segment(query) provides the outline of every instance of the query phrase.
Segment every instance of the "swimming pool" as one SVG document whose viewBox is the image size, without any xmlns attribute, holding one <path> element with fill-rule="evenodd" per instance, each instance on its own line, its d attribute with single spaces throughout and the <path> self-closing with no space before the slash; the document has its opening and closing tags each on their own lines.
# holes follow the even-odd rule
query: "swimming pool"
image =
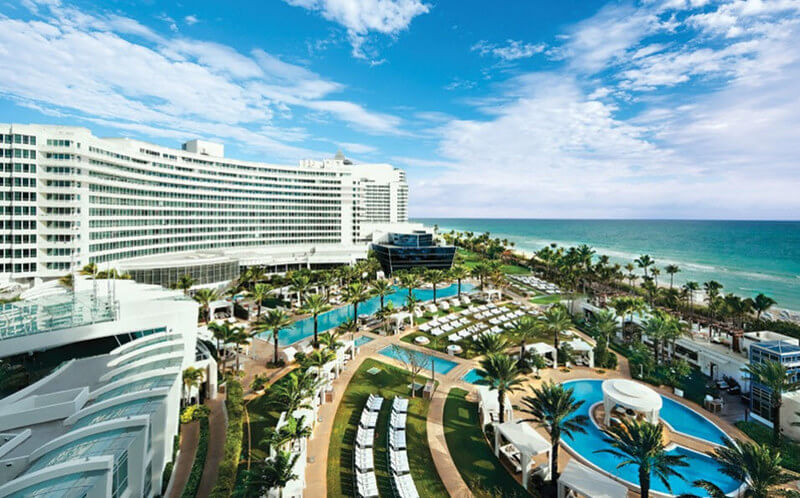
<svg viewBox="0 0 800 498">
<path fill-rule="evenodd" d="M 279 339 L 282 345 L 290 345 L 313 335 L 314 323 L 312 316 L 298 321 L 291 326 L 279 332 Z M 318 333 L 322 333 L 338 326 L 347 320 L 353 318 L 353 305 L 347 305 L 319 315 L 318 320 Z M 396 291 L 385 297 L 384 304 L 391 302 L 397 307 L 405 306 L 408 293 L 407 289 L 395 287 Z M 358 305 L 359 315 L 367 314 L 372 315 L 380 309 L 380 298 L 376 296 Z M 453 284 L 448 287 L 437 289 L 437 299 L 451 297 L 457 294 L 458 288 L 457 284 Z M 415 289 L 411 292 L 420 301 L 427 301 L 433 298 L 433 289 Z M 462 293 L 471 291 L 475 286 L 468 283 L 462 283 Z M 260 335 L 266 339 L 271 335 L 265 332 Z"/>
<path fill-rule="evenodd" d="M 355 346 L 359 347 L 373 340 L 373 338 L 366 336 L 361 336 L 357 337 L 354 342 Z"/>
<path fill-rule="evenodd" d="M 721 473 L 717 464 L 708 456 L 676 445 L 668 453 L 676 455 L 684 455 L 689 467 L 681 467 L 677 470 L 683 478 L 673 477 L 669 479 L 672 490 L 671 494 L 657 476 L 652 476 L 651 484 L 652 490 L 662 493 L 678 495 L 689 493 L 699 496 L 707 496 L 703 490 L 692 485 L 694 481 L 700 479 L 711 480 L 727 494 L 737 490 L 741 483 Z M 600 449 L 611 448 L 604 440 L 604 434 L 593 422 L 585 426 L 586 434 L 576 433 L 572 438 L 564 436 L 562 441 L 591 464 L 617 477 L 634 484 L 638 486 L 638 470 L 635 466 L 617 467 L 621 460 L 614 455 L 594 452 Z M 714 440 L 706 423 L 715 429 L 717 435 L 724 434 L 706 419 L 687 407 L 662 396 L 664 403 L 661 413 L 662 418 L 674 428 L 691 436 Z M 573 388 L 576 399 L 585 401 L 575 415 L 589 415 L 590 407 L 603 400 L 602 380 L 575 380 L 562 383 L 565 387 Z M 698 428 L 693 425 L 701 419 L 705 421 L 702 428 Z M 671 403 L 668 409 L 663 409 Z"/>
<path fill-rule="evenodd" d="M 446 374 L 459 364 L 457 363 L 421 352 L 410 350 L 406 348 L 399 348 L 388 346 L 379 351 L 380 354 L 401 361 L 407 360 L 409 354 L 414 355 L 421 359 L 422 364 L 429 365 L 425 368 L 430 371 L 430 362 L 433 362 L 436 374 Z"/>
<path fill-rule="evenodd" d="M 461 379 L 467 382 L 472 384 L 476 384 L 484 378 L 478 374 L 478 369 L 472 369 L 466 373 Z"/>
</svg>

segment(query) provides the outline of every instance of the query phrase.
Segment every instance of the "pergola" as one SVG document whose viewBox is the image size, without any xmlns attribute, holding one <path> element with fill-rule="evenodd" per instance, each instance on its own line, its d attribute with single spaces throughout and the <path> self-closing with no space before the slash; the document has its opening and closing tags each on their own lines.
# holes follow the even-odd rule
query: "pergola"
<svg viewBox="0 0 800 498">
<path fill-rule="evenodd" d="M 502 296 L 502 292 L 498 289 L 486 289 L 484 292 L 486 295 L 489 301 L 501 300 Z"/>
<path fill-rule="evenodd" d="M 543 357 L 549 356 L 550 360 L 555 361 L 556 355 L 556 351 L 555 347 L 549 344 L 542 342 L 536 342 L 538 343 L 527 344 L 525 347 L 525 351 L 528 352 L 532 351 L 539 355 Z"/>
<path fill-rule="evenodd" d="M 588 363 L 588 366 L 592 368 L 594 367 L 594 350 L 593 346 L 588 343 L 580 338 L 575 338 L 571 340 L 566 342 L 573 350 L 575 352 L 586 358 Z"/>
<path fill-rule="evenodd" d="M 595 471 L 573 459 L 571 459 L 559 477 L 558 482 L 558 498 L 566 498 L 568 490 L 588 498 L 617 498 L 626 497 L 628 493 L 628 488 L 624 485 L 602 474 Z"/>
<path fill-rule="evenodd" d="M 489 386 L 481 385 L 476 386 L 479 399 L 479 413 L 481 416 L 481 426 L 482 430 L 488 424 L 495 421 L 492 416 L 499 417 L 500 411 L 498 397 L 498 392 Z M 513 407 L 510 400 L 506 396 L 505 401 L 505 420 L 511 420 L 513 417 Z"/>
<path fill-rule="evenodd" d="M 209 303 L 209 319 L 212 320 L 215 318 L 217 311 L 223 310 L 227 310 L 229 312 L 229 316 L 233 318 L 234 312 L 234 307 L 233 303 L 226 300 L 216 300 Z"/>
<path fill-rule="evenodd" d="M 495 424 L 495 455 L 499 458 L 501 450 L 501 442 L 503 438 L 516 448 L 519 453 L 519 461 L 522 473 L 522 482 L 524 489 L 528 488 L 528 478 L 532 461 L 535 456 L 542 454 L 547 454 L 546 470 L 543 477 L 549 479 L 550 470 L 551 450 L 551 444 L 528 424 L 523 422 L 508 421 L 501 424 Z"/>
<path fill-rule="evenodd" d="M 657 424 L 659 420 L 659 414 L 663 401 L 660 395 L 650 388 L 636 381 L 625 379 L 609 379 L 602 383 L 604 413 L 604 423 L 609 426 L 612 409 L 618 405 L 642 414 L 650 423 Z"/>
<path fill-rule="evenodd" d="M 393 314 L 389 317 L 389 321 L 395 331 L 395 332 L 406 322 L 410 324 L 412 323 L 412 317 L 411 313 L 407 312 L 400 312 Z"/>
</svg>

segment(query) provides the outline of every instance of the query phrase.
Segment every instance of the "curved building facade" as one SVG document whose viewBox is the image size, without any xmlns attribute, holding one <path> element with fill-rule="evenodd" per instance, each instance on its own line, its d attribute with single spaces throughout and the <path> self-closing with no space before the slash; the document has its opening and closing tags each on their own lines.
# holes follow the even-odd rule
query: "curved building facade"
<svg viewBox="0 0 800 498">
<path fill-rule="evenodd" d="M 95 137 L 87 128 L 17 124 L 0 126 L 0 171 L 4 217 L 0 255 L 0 275 L 6 279 L 53 278 L 89 262 L 121 268 L 146 268 L 166 255 L 205 253 L 221 257 L 235 257 L 242 252 L 252 264 L 259 264 L 259 252 L 265 265 L 349 263 L 365 254 L 369 235 L 361 232 L 361 223 L 401 223 L 407 221 L 408 190 L 404 172 L 387 164 L 354 165 L 341 155 L 321 161 L 305 160 L 294 166 L 227 159 L 221 144 L 193 140 L 177 150 L 131 139 Z"/>
</svg>

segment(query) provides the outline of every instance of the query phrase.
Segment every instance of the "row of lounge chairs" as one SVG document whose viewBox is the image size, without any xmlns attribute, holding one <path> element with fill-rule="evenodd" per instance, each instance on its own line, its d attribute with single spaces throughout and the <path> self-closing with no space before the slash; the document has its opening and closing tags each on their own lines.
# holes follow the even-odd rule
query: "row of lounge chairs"
<svg viewBox="0 0 800 498">
<path fill-rule="evenodd" d="M 391 472 L 395 496 L 399 498 L 420 498 L 410 472 L 406 443 L 406 429 L 408 404 L 408 399 L 397 397 L 393 401 L 390 415 L 388 440 L 389 444 L 389 468 Z"/>
<path fill-rule="evenodd" d="M 537 290 L 552 294 L 561 292 L 558 286 L 534 276 L 528 275 L 509 275 L 514 280 Z"/>
<path fill-rule="evenodd" d="M 362 411 L 356 436 L 356 442 L 354 454 L 355 486 L 358 498 L 379 498 L 379 492 L 375 473 L 373 449 L 377 420 L 383 401 L 383 397 L 370 395 Z"/>
</svg>

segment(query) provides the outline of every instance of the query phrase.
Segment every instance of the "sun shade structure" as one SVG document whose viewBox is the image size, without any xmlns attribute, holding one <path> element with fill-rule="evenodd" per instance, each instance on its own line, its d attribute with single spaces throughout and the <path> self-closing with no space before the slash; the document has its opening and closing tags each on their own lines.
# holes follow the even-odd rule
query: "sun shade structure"
<svg viewBox="0 0 800 498">
<path fill-rule="evenodd" d="M 571 347 L 574 352 L 580 355 L 584 358 L 586 363 L 588 367 L 593 368 L 594 366 L 594 351 L 593 346 L 588 343 L 580 338 L 575 338 L 565 343 Z"/>
<path fill-rule="evenodd" d="M 574 459 L 571 459 L 559 477 L 558 494 L 558 498 L 565 498 L 570 490 L 577 493 L 581 496 L 592 498 L 621 498 L 627 496 L 628 490 L 626 486 L 580 463 Z"/>
<path fill-rule="evenodd" d="M 605 411 L 604 422 L 607 426 L 610 422 L 611 414 L 614 407 L 618 405 L 644 415 L 648 422 L 655 424 L 659 423 L 659 414 L 663 401 L 660 395 L 650 388 L 636 381 L 625 379 L 610 379 L 602 382 L 603 402 Z"/>
<path fill-rule="evenodd" d="M 527 490 L 528 478 L 533 457 L 542 454 L 548 454 L 547 458 L 546 471 L 544 477 L 549 480 L 551 456 L 550 458 L 551 447 L 550 443 L 528 424 L 524 422 L 517 422 L 511 421 L 495 425 L 495 454 L 499 459 L 503 438 L 516 448 L 519 453 L 519 461 L 522 472 L 522 481 L 523 485 Z"/>
<path fill-rule="evenodd" d="M 482 427 L 499 419 L 500 408 L 499 407 L 498 392 L 489 386 L 483 385 L 476 386 L 479 399 L 479 414 L 481 417 Z M 505 420 L 513 420 L 513 407 L 510 400 L 506 396 L 505 401 Z"/>
</svg>

